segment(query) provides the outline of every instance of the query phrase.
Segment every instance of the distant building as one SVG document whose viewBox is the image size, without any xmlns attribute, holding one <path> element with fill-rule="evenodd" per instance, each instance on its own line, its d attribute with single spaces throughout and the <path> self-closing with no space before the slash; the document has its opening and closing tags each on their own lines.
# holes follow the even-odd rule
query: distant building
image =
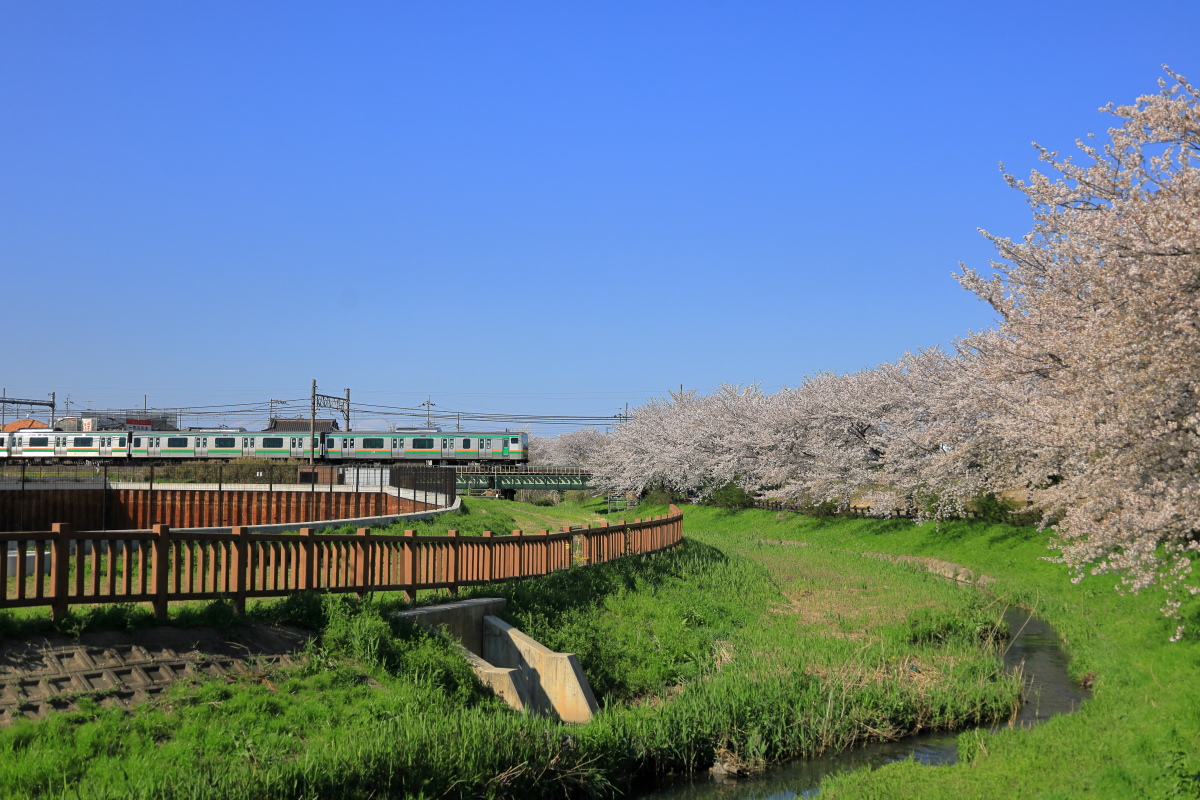
<svg viewBox="0 0 1200 800">
<path fill-rule="evenodd" d="M 140 430 L 173 431 L 179 430 L 177 414 L 134 409 L 82 410 L 76 416 L 59 418 L 56 422 L 56 427 L 66 431 L 94 432 L 112 430 Z"/>
<path fill-rule="evenodd" d="M 46 423 L 31 419 L 22 419 L 5 424 L 2 429 L 5 432 L 10 432 L 32 428 L 47 428 Z"/>
<path fill-rule="evenodd" d="M 296 417 L 294 418 L 271 418 L 270 423 L 264 432 L 296 433 L 306 433 L 313 429 L 310 418 Z M 315 419 L 315 432 L 331 432 L 340 429 L 335 419 Z"/>
</svg>

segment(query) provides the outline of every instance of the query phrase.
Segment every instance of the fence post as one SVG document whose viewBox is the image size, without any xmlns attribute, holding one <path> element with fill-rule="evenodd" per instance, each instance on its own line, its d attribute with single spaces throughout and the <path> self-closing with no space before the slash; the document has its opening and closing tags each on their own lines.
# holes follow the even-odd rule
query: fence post
<svg viewBox="0 0 1200 800">
<path fill-rule="evenodd" d="M 484 561 L 483 568 L 483 576 L 484 581 L 491 582 L 493 574 L 494 547 L 492 541 L 492 531 L 483 531 L 482 537 L 486 540 L 483 544 Z"/>
<path fill-rule="evenodd" d="M 149 495 L 148 504 L 149 509 L 147 522 L 152 526 L 154 525 L 155 510 L 154 495 L 154 466 L 153 463 L 149 466 L 149 474 L 148 491 Z"/>
<path fill-rule="evenodd" d="M 234 537 L 232 550 L 233 558 L 232 570 L 233 584 L 232 588 L 233 594 L 233 603 L 238 614 L 245 614 L 246 586 L 246 578 L 248 561 L 247 556 L 247 544 L 245 538 L 245 526 L 236 526 L 231 529 Z"/>
<path fill-rule="evenodd" d="M 55 537 L 52 543 L 51 577 L 52 583 L 52 617 L 56 621 L 63 619 L 68 611 L 68 598 L 69 556 L 69 538 L 72 532 L 72 525 L 68 523 L 52 523 L 52 529 Z M 18 558 L 24 559 L 23 548 L 18 550 Z"/>
<path fill-rule="evenodd" d="M 449 592 L 452 596 L 457 595 L 458 591 L 459 571 L 459 553 L 458 530 L 447 530 L 447 536 L 449 539 L 449 546 L 447 572 L 447 579 L 450 583 Z"/>
<path fill-rule="evenodd" d="M 297 581 L 297 588 L 302 591 L 314 589 L 314 563 L 315 559 L 313 535 L 313 528 L 301 528 L 299 543 L 299 573 Z"/>
<path fill-rule="evenodd" d="M 405 538 L 405 556 L 407 560 L 404 566 L 404 579 L 409 588 L 405 589 L 406 602 L 411 605 L 416 599 L 417 573 L 417 552 L 414 530 L 405 530 L 403 534 Z"/>
<path fill-rule="evenodd" d="M 370 576 L 369 560 L 371 552 L 370 539 L 370 532 L 368 528 L 359 528 L 357 534 L 359 538 L 355 543 L 355 583 L 358 588 L 357 597 L 362 600 L 369 588 Z"/>
<path fill-rule="evenodd" d="M 516 545 L 517 551 L 514 565 L 516 574 L 513 577 L 519 578 L 524 577 L 524 549 L 522 535 L 522 530 L 515 530 L 511 533 L 516 537 Z"/>
<path fill-rule="evenodd" d="M 108 497 L 109 488 L 108 483 L 108 466 L 106 463 L 103 467 L 102 490 L 102 522 L 101 529 L 107 531 L 107 519 Z"/>
<path fill-rule="evenodd" d="M 153 604 L 156 617 L 165 620 L 168 616 L 168 571 L 170 544 L 170 526 L 162 524 L 155 524 L 152 529 L 154 536 L 154 593 L 155 597 Z"/>
</svg>

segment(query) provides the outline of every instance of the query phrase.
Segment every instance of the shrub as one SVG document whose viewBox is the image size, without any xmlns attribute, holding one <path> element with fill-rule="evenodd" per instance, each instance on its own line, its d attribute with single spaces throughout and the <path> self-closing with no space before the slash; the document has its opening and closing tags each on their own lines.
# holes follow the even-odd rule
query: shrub
<svg viewBox="0 0 1200 800">
<path fill-rule="evenodd" d="M 752 498 L 745 490 L 734 482 L 730 482 L 716 489 L 712 494 L 710 504 L 727 509 L 739 509 L 751 507 Z"/>
</svg>

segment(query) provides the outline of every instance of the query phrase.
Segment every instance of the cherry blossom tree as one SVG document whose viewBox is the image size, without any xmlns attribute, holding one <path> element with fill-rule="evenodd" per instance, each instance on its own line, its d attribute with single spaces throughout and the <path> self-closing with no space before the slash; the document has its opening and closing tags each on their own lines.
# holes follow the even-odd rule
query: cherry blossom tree
<svg viewBox="0 0 1200 800">
<path fill-rule="evenodd" d="M 1038 148 L 1050 174 L 1034 172 L 1028 180 L 1005 177 L 1028 198 L 1034 217 L 1033 230 L 1020 242 L 989 235 L 1001 257 L 989 277 L 967 268 L 957 276 L 963 285 L 990 303 L 1001 317 L 997 332 L 965 337 L 962 344 L 978 353 L 990 391 L 1003 405 L 994 426 L 1008 443 L 1021 442 L 1029 457 L 1014 465 L 1020 480 L 1039 488 L 1038 501 L 1059 534 L 1062 557 L 1081 576 L 1086 571 L 1120 573 L 1124 586 L 1135 592 L 1157 583 L 1176 593 L 1164 610 L 1171 616 L 1179 610 L 1178 590 L 1197 590 L 1188 584 L 1200 517 L 1200 227 L 1200 94 L 1180 76 L 1169 73 L 1176 82 L 1127 106 L 1104 108 L 1121 122 L 1102 144 L 1093 135 L 1080 142 L 1081 162 Z"/>
<path fill-rule="evenodd" d="M 607 446 L 610 438 L 595 428 L 585 428 L 573 432 L 562 434 L 556 437 L 545 437 L 534 434 L 529 435 L 529 460 L 533 464 L 567 466 L 579 466 L 586 465 L 595 453 Z"/>
</svg>

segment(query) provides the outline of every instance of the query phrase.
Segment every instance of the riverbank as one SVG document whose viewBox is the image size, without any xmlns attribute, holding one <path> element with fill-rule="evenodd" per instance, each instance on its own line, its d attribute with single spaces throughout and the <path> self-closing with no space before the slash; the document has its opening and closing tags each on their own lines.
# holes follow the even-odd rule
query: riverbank
<svg viewBox="0 0 1200 800">
<path fill-rule="evenodd" d="M 0 790 L 5 796 L 90 797 L 435 797 L 609 795 L 639 790 L 665 774 L 709 769 L 716 761 L 726 772 L 754 771 L 773 761 L 923 729 L 967 726 L 1012 713 L 1018 684 L 997 668 L 994 647 L 1000 608 L 973 591 L 901 565 L 825 545 L 769 549 L 756 543 L 755 517 L 720 519 L 697 512 L 686 544 L 675 552 L 576 569 L 479 593 L 508 596 L 510 620 L 554 649 L 577 653 L 603 707 L 592 724 L 570 727 L 516 714 L 482 691 L 462 662 L 437 638 L 386 622 L 400 599 L 384 596 L 365 603 L 313 596 L 257 607 L 251 618 L 306 626 L 317 633 L 303 668 L 176 686 L 160 703 L 131 712 L 78 701 L 84 710 L 0 730 Z M 473 515 L 550 514 L 554 510 L 479 503 Z"/>
<path fill-rule="evenodd" d="M 1071 656 L 1070 673 L 1093 687 L 1094 697 L 1076 713 L 1055 718 L 1034 729 L 964 734 L 958 738 L 959 765 L 930 768 L 911 762 L 839 774 L 821 783 L 822 798 L 917 797 L 947 798 L 982 797 L 1200 797 L 1200 603 L 1195 599 L 1185 608 L 1186 634 L 1181 642 L 1169 642 L 1176 625 L 1159 614 L 1164 597 L 1153 590 L 1134 597 L 1117 594 L 1112 577 L 1090 577 L 1071 585 L 1066 567 L 1039 559 L 1054 554 L 1046 549 L 1047 535 L 1030 528 L 960 522 L 918 526 L 903 520 L 820 520 L 762 511 L 729 512 L 691 508 L 686 521 L 689 530 L 733 539 L 754 533 L 759 538 L 952 562 L 996 580 L 985 591 L 1005 602 L 1033 609 L 1057 630 Z"/>
</svg>

